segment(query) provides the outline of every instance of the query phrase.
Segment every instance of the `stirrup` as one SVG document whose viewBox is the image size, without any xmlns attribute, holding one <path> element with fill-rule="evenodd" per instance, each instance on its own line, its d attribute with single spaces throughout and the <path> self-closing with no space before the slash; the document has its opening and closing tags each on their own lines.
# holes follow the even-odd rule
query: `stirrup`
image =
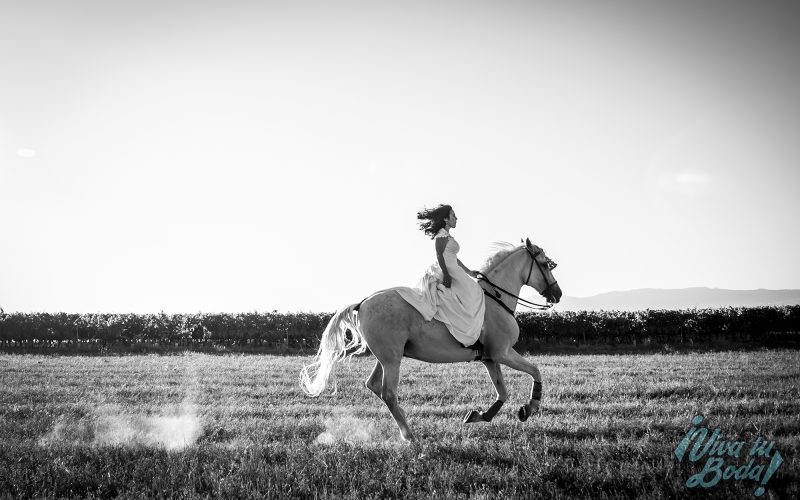
<svg viewBox="0 0 800 500">
<path fill-rule="evenodd" d="M 466 348 L 472 350 L 475 356 L 472 361 L 479 361 L 483 360 L 483 344 L 478 340 L 471 345 L 467 345 L 461 344 Z"/>
</svg>

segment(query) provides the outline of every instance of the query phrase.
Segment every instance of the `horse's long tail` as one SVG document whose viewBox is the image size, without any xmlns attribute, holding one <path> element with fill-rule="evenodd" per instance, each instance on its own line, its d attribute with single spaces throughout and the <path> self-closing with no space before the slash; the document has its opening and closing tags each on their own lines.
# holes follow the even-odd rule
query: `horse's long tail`
<svg viewBox="0 0 800 500">
<path fill-rule="evenodd" d="M 304 365 L 300 373 L 302 390 L 307 394 L 314 397 L 322 393 L 333 374 L 333 392 L 336 393 L 336 383 L 333 371 L 335 363 L 365 351 L 367 347 L 359 328 L 358 313 L 358 304 L 353 304 L 339 310 L 330 320 L 322 336 L 320 346 L 313 363 L 309 365 Z M 348 341 L 346 334 L 349 329 L 351 337 Z"/>
</svg>

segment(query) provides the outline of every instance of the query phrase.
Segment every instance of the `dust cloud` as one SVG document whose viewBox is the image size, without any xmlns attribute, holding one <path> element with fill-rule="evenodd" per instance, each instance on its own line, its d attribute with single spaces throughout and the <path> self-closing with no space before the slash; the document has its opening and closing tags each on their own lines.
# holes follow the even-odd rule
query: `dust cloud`
<svg viewBox="0 0 800 500">
<path fill-rule="evenodd" d="M 40 444 L 47 445 L 62 443 L 71 444 L 87 444 L 99 446 L 137 446 L 162 447 L 168 450 L 181 450 L 194 444 L 202 432 L 202 426 L 194 405 L 187 401 L 179 406 L 154 415 L 150 414 L 144 415 L 127 412 L 123 407 L 116 405 L 103 405 L 90 414 L 80 419 L 71 419 L 63 415 L 58 417 L 51 431 L 40 440 Z"/>
<path fill-rule="evenodd" d="M 324 420 L 326 430 L 316 438 L 315 442 L 319 444 L 330 445 L 339 442 L 344 442 L 352 444 L 360 444 L 373 442 L 378 438 L 374 424 L 368 421 L 357 418 L 350 412 L 346 410 L 342 410 L 337 412 Z"/>
</svg>

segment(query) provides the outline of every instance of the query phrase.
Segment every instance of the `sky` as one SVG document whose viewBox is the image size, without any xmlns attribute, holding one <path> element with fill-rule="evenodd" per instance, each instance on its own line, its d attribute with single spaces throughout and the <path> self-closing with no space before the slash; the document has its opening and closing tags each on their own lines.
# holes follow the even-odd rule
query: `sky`
<svg viewBox="0 0 800 500">
<path fill-rule="evenodd" d="M 704 286 L 735 289 L 800 288 L 800 236 L 795 221 L 800 213 L 800 4 L 792 1 L 689 0 L 459 1 L 419 2 L 344 1 L 0 0 L 0 306 L 7 312 L 330 312 L 391 286 L 413 286 L 435 258 L 434 244 L 417 229 L 416 211 L 443 203 L 452 204 L 460 221 L 452 233 L 461 245 L 460 259 L 471 268 L 480 267 L 492 242 L 529 238 L 560 265 L 554 272 L 565 295 L 580 297 L 616 290 Z"/>
</svg>

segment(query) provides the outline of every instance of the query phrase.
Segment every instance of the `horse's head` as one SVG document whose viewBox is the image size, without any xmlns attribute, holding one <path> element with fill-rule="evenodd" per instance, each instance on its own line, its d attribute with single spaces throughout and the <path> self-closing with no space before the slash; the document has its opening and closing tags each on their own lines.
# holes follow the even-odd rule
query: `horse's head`
<svg viewBox="0 0 800 500">
<path fill-rule="evenodd" d="M 526 237 L 525 247 L 531 259 L 530 267 L 527 272 L 527 276 L 523 284 L 530 286 L 542 295 L 548 303 L 558 303 L 562 295 L 561 289 L 551 271 L 556 267 L 556 263 L 547 257 L 543 249 L 531 243 L 530 239 Z"/>
</svg>

